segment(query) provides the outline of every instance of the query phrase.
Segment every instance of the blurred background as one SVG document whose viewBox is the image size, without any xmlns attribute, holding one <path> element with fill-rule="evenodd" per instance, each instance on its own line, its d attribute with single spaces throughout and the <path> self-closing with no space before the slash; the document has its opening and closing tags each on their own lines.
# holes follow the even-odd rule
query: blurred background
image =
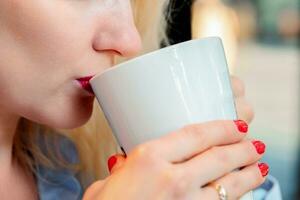
<svg viewBox="0 0 300 200">
<path fill-rule="evenodd" d="M 245 82 L 247 98 L 253 106 L 255 111 L 255 118 L 251 125 L 251 133 L 252 137 L 262 140 L 267 144 L 267 151 L 263 159 L 271 167 L 270 172 L 280 183 L 283 199 L 292 200 L 299 200 L 300 181 L 300 158 L 299 103 L 299 87 L 300 83 L 299 74 L 300 58 L 298 37 L 300 29 L 299 0 L 198 0 L 192 1 L 184 0 L 171 2 L 168 14 L 170 20 L 168 32 L 171 44 L 181 42 L 193 38 L 199 38 L 207 36 L 220 36 L 223 40 L 228 63 L 231 73 L 236 75 Z"/>
<path fill-rule="evenodd" d="M 299 89 L 300 81 L 299 77 L 300 73 L 299 69 L 300 63 L 299 56 L 298 39 L 300 27 L 299 4 L 298 0 L 233 0 L 224 2 L 233 9 L 237 14 L 240 27 L 238 51 L 236 55 L 236 62 L 232 71 L 244 81 L 246 86 L 247 96 L 254 108 L 256 115 L 251 127 L 251 133 L 253 137 L 258 138 L 266 142 L 267 146 L 267 152 L 263 160 L 270 164 L 271 169 L 270 174 L 276 177 L 279 181 L 281 188 L 283 199 L 290 200 L 295 199 L 300 200 L 299 190 L 300 170 L 300 158 L 299 103 Z"/>
</svg>

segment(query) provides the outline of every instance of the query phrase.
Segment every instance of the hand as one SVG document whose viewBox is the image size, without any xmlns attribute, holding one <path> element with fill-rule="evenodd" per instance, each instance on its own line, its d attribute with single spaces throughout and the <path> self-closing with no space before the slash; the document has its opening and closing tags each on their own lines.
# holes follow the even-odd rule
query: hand
<svg viewBox="0 0 300 200">
<path fill-rule="evenodd" d="M 96 182 L 87 190 L 83 199 L 86 200 L 96 199 L 101 200 L 128 199 L 132 200 L 139 199 L 147 200 L 158 199 L 218 199 L 217 192 L 211 187 L 206 185 L 212 182 L 216 182 L 222 184 L 227 190 L 230 199 L 236 199 L 261 184 L 264 180 L 267 172 L 259 167 L 257 162 L 261 157 L 264 150 L 262 143 L 244 140 L 247 127 L 246 123 L 239 121 L 235 123 L 228 121 L 215 121 L 199 124 L 189 125 L 162 137 L 140 145 L 131 152 L 121 166 L 113 171 L 112 175 L 108 177 L 103 181 Z M 232 170 L 244 167 L 239 171 Z"/>
</svg>

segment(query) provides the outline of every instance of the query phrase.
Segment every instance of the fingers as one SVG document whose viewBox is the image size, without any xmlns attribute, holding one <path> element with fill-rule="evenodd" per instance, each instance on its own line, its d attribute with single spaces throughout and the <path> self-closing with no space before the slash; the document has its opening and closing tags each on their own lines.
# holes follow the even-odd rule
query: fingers
<svg viewBox="0 0 300 200">
<path fill-rule="evenodd" d="M 266 177 L 268 173 L 269 168 L 268 165 L 263 163 L 259 164 L 255 163 L 239 171 L 234 171 L 214 182 L 224 187 L 227 193 L 228 197 L 229 200 L 233 200 L 238 199 L 245 194 L 250 191 L 256 188 L 264 182 Z M 213 186 L 210 185 L 203 188 L 204 196 L 205 194 L 206 199 L 220 199 L 216 190 Z"/>
<path fill-rule="evenodd" d="M 118 154 L 111 156 L 108 160 L 107 165 L 108 163 L 108 168 L 111 174 L 115 173 L 118 170 L 122 167 L 126 159 L 125 156 L 120 154 Z"/>
<path fill-rule="evenodd" d="M 231 172 L 236 169 L 249 165 L 256 162 L 261 159 L 262 155 L 265 151 L 265 144 L 259 141 L 244 141 L 239 143 L 225 146 L 214 147 L 186 162 L 179 165 L 179 167 L 183 167 L 183 171 L 187 172 L 189 177 L 197 184 L 194 185 L 204 185 L 217 179 Z"/>
<path fill-rule="evenodd" d="M 234 96 L 234 97 L 238 98 L 240 97 L 244 97 L 245 95 L 245 88 L 244 84 L 240 79 L 235 76 L 231 76 L 230 79 L 231 77 L 231 83 Z"/>
<path fill-rule="evenodd" d="M 238 118 L 242 120 L 243 120 L 249 124 L 253 120 L 254 116 L 254 112 L 252 106 L 243 98 L 238 98 L 234 100 L 236 101 L 235 102 Z"/>
<path fill-rule="evenodd" d="M 152 141 L 147 144 L 148 148 L 147 152 L 153 152 L 162 158 L 174 163 L 182 162 L 214 146 L 216 146 L 235 143 L 241 141 L 245 137 L 248 127 L 246 123 L 242 121 L 220 120 L 205 123 L 189 125 L 179 130 L 165 136 L 159 139 Z M 144 146 L 144 152 L 146 147 Z"/>
</svg>

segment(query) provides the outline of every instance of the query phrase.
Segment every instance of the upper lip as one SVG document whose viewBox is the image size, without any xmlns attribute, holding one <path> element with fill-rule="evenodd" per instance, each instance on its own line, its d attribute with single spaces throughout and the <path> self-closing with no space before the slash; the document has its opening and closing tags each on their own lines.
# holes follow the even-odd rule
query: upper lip
<svg viewBox="0 0 300 200">
<path fill-rule="evenodd" d="M 91 79 L 95 76 L 94 75 L 83 77 L 82 77 L 75 80 L 82 81 L 90 81 L 90 79 Z"/>
<path fill-rule="evenodd" d="M 94 75 L 90 76 L 83 77 L 76 79 L 80 83 L 82 88 L 89 92 L 89 93 L 94 94 L 94 93 L 91 86 L 89 82 L 92 77 L 93 79 Z"/>
</svg>

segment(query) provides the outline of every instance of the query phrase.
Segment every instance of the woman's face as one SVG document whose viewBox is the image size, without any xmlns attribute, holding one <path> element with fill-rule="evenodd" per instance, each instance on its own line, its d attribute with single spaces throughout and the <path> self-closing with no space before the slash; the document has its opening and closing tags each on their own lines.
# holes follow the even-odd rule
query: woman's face
<svg viewBox="0 0 300 200">
<path fill-rule="evenodd" d="M 0 0 L 0 109 L 5 110 L 9 113 L 16 114 L 37 122 L 58 128 L 73 128 L 81 125 L 89 119 L 92 111 L 94 96 L 83 89 L 80 83 L 77 79 L 94 75 L 112 66 L 115 54 L 127 57 L 134 56 L 140 49 L 140 39 L 133 21 L 130 0 L 8 0 Z"/>
</svg>

